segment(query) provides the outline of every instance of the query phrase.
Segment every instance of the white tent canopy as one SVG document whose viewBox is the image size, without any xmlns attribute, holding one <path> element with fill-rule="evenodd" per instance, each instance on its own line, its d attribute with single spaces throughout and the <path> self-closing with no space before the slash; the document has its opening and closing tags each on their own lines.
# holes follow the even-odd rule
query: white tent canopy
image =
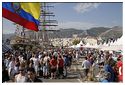
<svg viewBox="0 0 125 85">
<path fill-rule="evenodd" d="M 109 46 L 104 45 L 102 47 L 101 45 L 101 50 L 113 50 L 114 51 L 123 50 L 123 42 L 122 44 L 123 37 L 120 38 L 116 41 L 113 43 L 112 41 Z"/>
<path fill-rule="evenodd" d="M 94 45 L 90 47 L 93 48 L 99 49 L 99 45 L 96 44 Z"/>
<path fill-rule="evenodd" d="M 122 45 L 123 43 L 123 37 L 119 38 L 118 40 L 113 43 L 113 45 Z"/>
<path fill-rule="evenodd" d="M 72 48 L 76 49 L 76 45 L 73 45 L 68 48 Z"/>
<path fill-rule="evenodd" d="M 104 46 L 100 49 L 103 50 L 110 50 L 117 51 L 122 50 L 122 47 L 124 46 L 120 45 L 116 45 L 118 46 L 113 45 L 111 46 Z"/>
<path fill-rule="evenodd" d="M 82 47 L 85 48 L 94 48 L 102 50 L 109 50 L 110 52 L 110 50 L 114 51 L 118 51 L 121 50 L 122 52 L 123 48 L 123 42 L 122 44 L 123 37 L 119 38 L 117 41 L 113 42 L 115 43 L 111 42 L 107 44 L 106 43 L 98 45 L 97 44 L 93 45 L 90 45 L 88 42 L 86 45 L 82 43 L 84 42 L 80 41 L 80 43 L 76 45 L 70 46 L 70 48 L 78 49 Z"/>
<path fill-rule="evenodd" d="M 85 46 L 87 48 L 91 48 L 91 46 L 88 42 Z"/>
</svg>

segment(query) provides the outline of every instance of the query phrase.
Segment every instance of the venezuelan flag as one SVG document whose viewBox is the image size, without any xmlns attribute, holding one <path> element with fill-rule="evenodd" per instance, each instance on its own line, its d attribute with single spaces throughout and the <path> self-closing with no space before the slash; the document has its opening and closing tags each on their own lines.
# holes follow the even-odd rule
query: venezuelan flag
<svg viewBox="0 0 125 85">
<path fill-rule="evenodd" d="M 3 17 L 8 19 L 18 24 L 23 26 L 23 27 L 31 30 L 38 31 L 39 20 L 40 16 L 40 3 L 32 3 L 26 2 L 28 3 L 24 2 L 26 3 L 22 2 L 23 3 L 15 2 L 3 2 L 2 5 L 2 15 Z"/>
</svg>

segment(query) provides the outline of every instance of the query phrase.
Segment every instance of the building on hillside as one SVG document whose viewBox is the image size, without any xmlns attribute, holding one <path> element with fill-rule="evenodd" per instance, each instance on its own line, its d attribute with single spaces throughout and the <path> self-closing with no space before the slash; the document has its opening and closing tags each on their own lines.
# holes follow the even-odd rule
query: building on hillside
<svg viewBox="0 0 125 85">
<path fill-rule="evenodd" d="M 89 36 L 88 36 L 84 39 L 85 41 L 85 43 L 90 43 L 88 44 L 93 45 L 97 44 L 98 40 L 97 38 Z"/>
</svg>

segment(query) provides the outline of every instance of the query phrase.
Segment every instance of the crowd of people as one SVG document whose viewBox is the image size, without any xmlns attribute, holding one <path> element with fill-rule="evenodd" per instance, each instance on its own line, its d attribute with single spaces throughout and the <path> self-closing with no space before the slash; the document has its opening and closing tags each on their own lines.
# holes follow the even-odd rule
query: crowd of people
<svg viewBox="0 0 125 85">
<path fill-rule="evenodd" d="M 100 53 L 98 53 L 96 57 L 93 56 L 96 56 L 92 53 L 90 54 L 86 57 L 85 58 L 85 59 L 82 64 L 84 70 L 84 74 L 87 78 L 89 75 L 88 75 L 91 70 L 91 76 L 97 80 L 97 81 L 102 82 L 122 82 L 123 80 L 123 67 L 122 58 L 122 54 L 118 54 L 114 52 L 115 53 L 110 53 L 109 51 L 103 52 L 105 51 L 100 51 Z M 97 59 L 94 59 L 95 58 Z"/>
<path fill-rule="evenodd" d="M 28 72 L 30 68 L 30 72 L 31 70 L 35 77 L 35 78 L 39 78 L 40 77 L 53 79 L 60 78 L 65 78 L 67 75 L 67 69 L 70 68 L 72 60 L 72 56 L 71 52 L 63 52 L 63 53 L 56 50 L 52 50 L 40 51 L 36 50 L 36 52 L 28 51 L 26 52 L 22 51 L 24 52 L 19 51 L 15 50 L 17 51 L 8 52 L 3 55 L 3 69 L 2 67 L 3 71 L 2 70 L 3 74 L 3 82 L 8 81 L 8 80 L 14 82 L 29 82 L 28 78 L 32 76 L 28 76 Z M 7 77 L 4 76 L 7 75 Z M 21 79 L 22 78 L 24 79 Z M 34 81 L 35 83 L 35 80 Z"/>
<path fill-rule="evenodd" d="M 2 56 L 3 56 L 2 65 L 2 82 L 41 82 L 43 81 L 39 78 L 52 79 L 57 79 L 64 78 L 64 80 L 67 76 L 68 75 L 67 72 L 71 70 L 72 63 L 76 60 L 76 64 L 80 64 L 79 61 L 80 56 L 84 58 L 82 63 L 81 66 L 83 69 L 83 75 L 85 80 L 88 80 L 90 78 L 90 74 L 93 79 L 95 79 L 92 81 L 105 82 L 122 82 L 123 77 L 123 73 L 122 71 L 123 67 L 122 58 L 122 54 L 119 54 L 115 52 L 110 53 L 109 51 L 101 51 L 94 49 L 85 49 L 81 50 L 69 49 L 57 49 L 41 50 L 39 49 L 34 52 L 30 50 L 24 51 L 12 50 L 14 51 L 4 53 Z"/>
</svg>

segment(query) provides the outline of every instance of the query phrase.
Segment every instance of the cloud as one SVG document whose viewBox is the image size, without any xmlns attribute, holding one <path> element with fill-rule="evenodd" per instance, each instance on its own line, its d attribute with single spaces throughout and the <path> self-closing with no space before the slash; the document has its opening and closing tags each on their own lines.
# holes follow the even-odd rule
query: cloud
<svg viewBox="0 0 125 85">
<path fill-rule="evenodd" d="M 99 26 L 99 25 L 91 23 L 83 22 L 72 22 L 68 21 L 70 22 L 58 23 L 58 28 L 64 28 L 62 29 L 72 28 L 85 30 L 91 28 L 91 27 L 95 27 Z"/>
<path fill-rule="evenodd" d="M 78 3 L 74 8 L 74 10 L 78 12 L 78 13 L 82 13 L 87 12 L 93 9 L 98 7 L 100 3 Z"/>
</svg>

